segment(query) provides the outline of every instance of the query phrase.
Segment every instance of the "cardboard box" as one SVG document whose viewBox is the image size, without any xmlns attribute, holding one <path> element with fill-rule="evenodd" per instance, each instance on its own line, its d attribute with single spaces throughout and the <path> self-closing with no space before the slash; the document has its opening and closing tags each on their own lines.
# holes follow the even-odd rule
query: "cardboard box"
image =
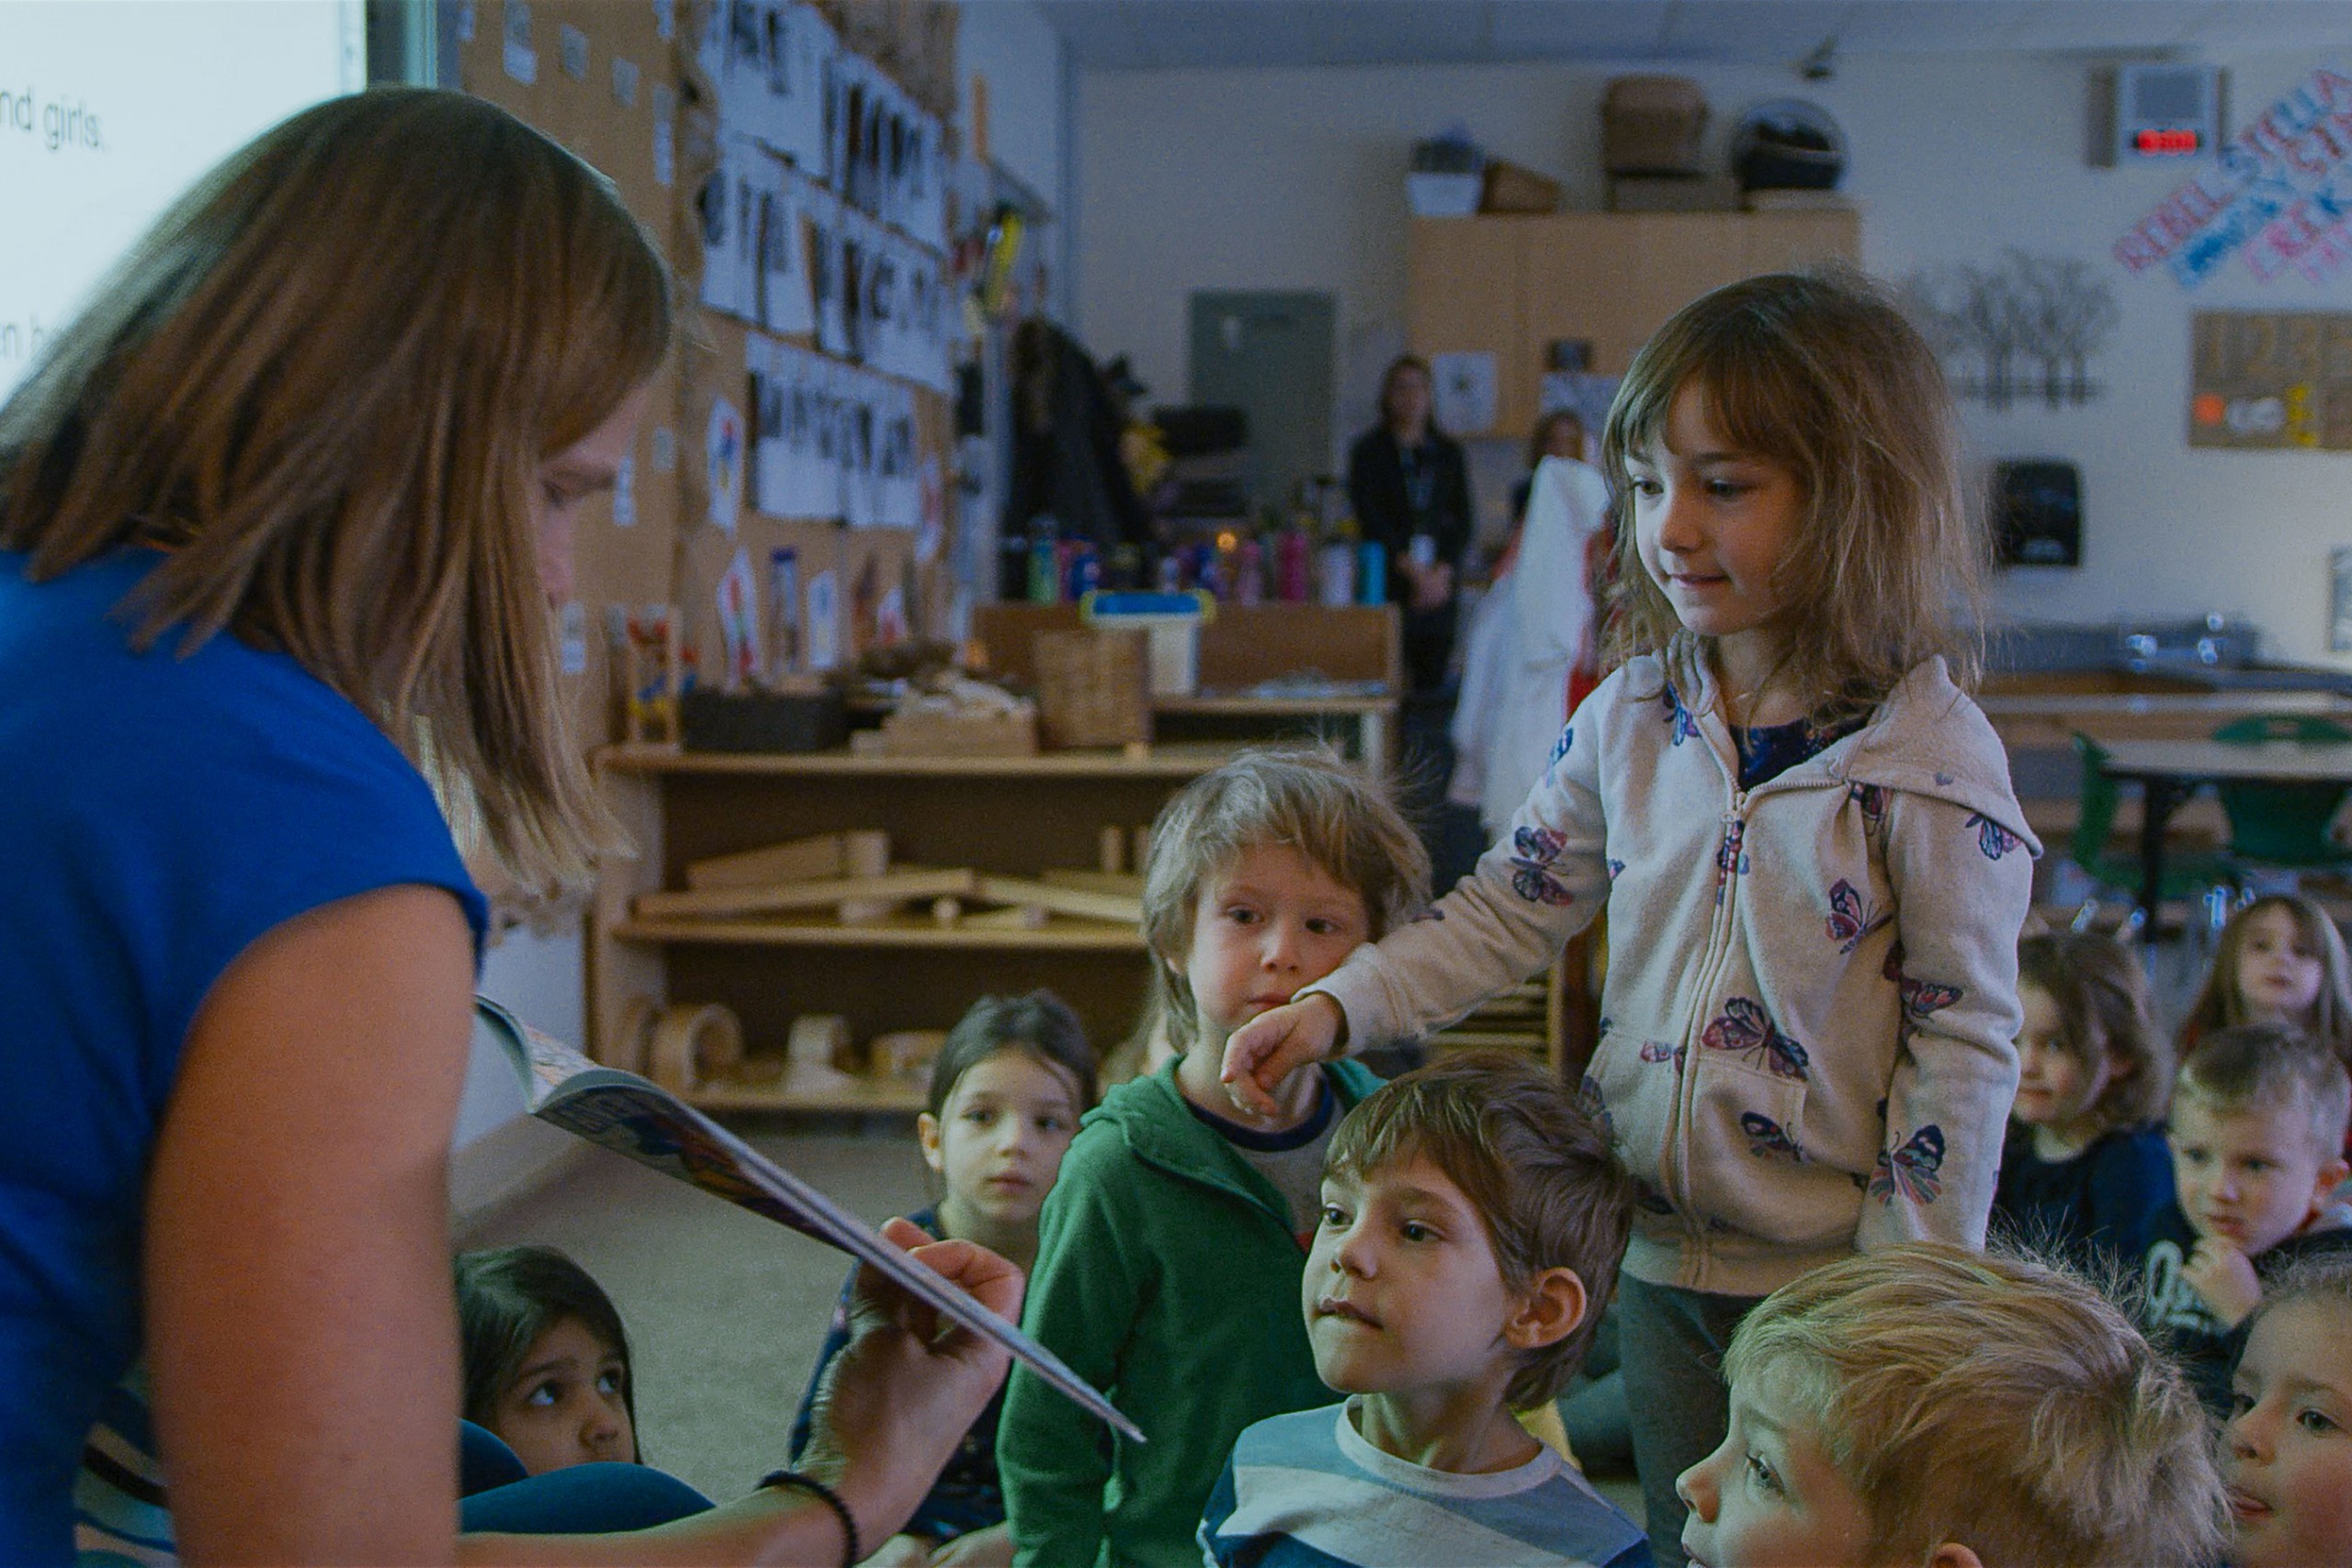
<svg viewBox="0 0 2352 1568">
<path fill-rule="evenodd" d="M 1736 211 L 1741 208 L 1741 195 L 1736 183 L 1729 175 L 1692 175 L 1689 176 L 1611 176 L 1608 182 L 1608 209 L 1616 212 L 1687 212 Z"/>
<path fill-rule="evenodd" d="M 1702 166 L 1702 146 L 1708 111 L 1702 89 L 1692 78 L 1668 75 L 1629 75 L 1612 79 L 1605 91 L 1601 111 L 1603 164 L 1610 175 L 1698 174 Z"/>
</svg>

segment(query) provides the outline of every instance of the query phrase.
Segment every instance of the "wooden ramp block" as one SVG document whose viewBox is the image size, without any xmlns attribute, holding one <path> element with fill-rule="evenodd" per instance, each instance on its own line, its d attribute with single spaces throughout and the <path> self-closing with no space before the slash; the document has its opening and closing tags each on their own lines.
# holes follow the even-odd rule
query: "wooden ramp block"
<svg viewBox="0 0 2352 1568">
<path fill-rule="evenodd" d="M 633 903 L 638 918 L 645 919 L 677 918 L 727 919 L 848 904 L 897 903 L 908 900 L 972 896 L 979 880 L 969 869 L 899 871 L 879 876 L 841 878 L 761 886 L 639 895 Z"/>
<path fill-rule="evenodd" d="M 684 869 L 689 888 L 697 891 L 759 886 L 857 876 L 879 876 L 888 871 L 888 835 L 879 831 L 858 831 L 819 834 L 751 851 L 692 862 Z"/>
<path fill-rule="evenodd" d="M 1004 904 L 1035 906 L 1057 914 L 1136 925 L 1142 920 L 1141 898 L 1058 885 L 1042 880 L 984 875 L 978 878 L 978 897 Z"/>
</svg>

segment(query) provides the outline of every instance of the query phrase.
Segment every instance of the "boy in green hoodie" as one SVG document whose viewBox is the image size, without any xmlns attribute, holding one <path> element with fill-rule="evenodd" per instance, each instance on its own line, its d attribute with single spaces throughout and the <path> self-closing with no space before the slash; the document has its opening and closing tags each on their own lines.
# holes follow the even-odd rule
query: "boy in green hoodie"
<svg viewBox="0 0 2352 1568">
<path fill-rule="evenodd" d="M 1355 948 L 1405 921 L 1427 898 L 1427 855 L 1385 795 L 1359 772 L 1319 751 L 1249 751 L 1180 792 L 1156 823 L 1144 894 L 1145 936 L 1154 957 L 1154 1008 L 1181 1055 L 1167 1069 L 1115 1089 L 1083 1122 L 1044 1212 L 1023 1325 L 1133 1417 L 1151 1440 L 1137 1446 L 1116 1438 L 1024 1371 L 1012 1376 L 997 1448 L 1020 1568 L 1197 1568 L 1200 1512 L 1239 1432 L 1259 1419 L 1328 1404 L 1297 1307 L 1308 1242 L 1317 1227 L 1323 1154 L 1338 1121 L 1379 1081 L 1352 1062 L 1304 1066 L 1280 1086 L 1276 1117 L 1246 1121 L 1218 1079 L 1225 1041 L 1232 1031 L 1331 972 Z"/>
</svg>

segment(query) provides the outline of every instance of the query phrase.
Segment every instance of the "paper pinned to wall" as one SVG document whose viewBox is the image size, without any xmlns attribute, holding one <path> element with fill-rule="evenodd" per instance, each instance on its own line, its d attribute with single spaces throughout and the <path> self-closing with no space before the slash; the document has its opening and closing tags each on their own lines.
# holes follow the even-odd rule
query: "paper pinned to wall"
<svg viewBox="0 0 2352 1568">
<path fill-rule="evenodd" d="M 722 686 L 727 691 L 739 691 L 754 684 L 765 662 L 760 632 L 757 581 L 746 549 L 739 547 L 715 589 L 723 661 Z"/>
<path fill-rule="evenodd" d="M 1488 432 L 1497 423 L 1498 405 L 1498 370 L 1496 355 L 1487 352 L 1437 354 L 1430 358 L 1434 422 L 1443 430 L 1455 435 L 1474 435 Z"/>
<path fill-rule="evenodd" d="M 839 663 L 840 611 L 837 573 L 828 569 L 809 577 L 808 592 L 808 664 L 813 671 L 833 669 Z"/>
<path fill-rule="evenodd" d="M 708 520 L 729 535 L 736 529 L 743 473 L 743 425 L 741 414 L 729 399 L 715 399 L 706 432 L 705 474 L 708 493 Z"/>
</svg>

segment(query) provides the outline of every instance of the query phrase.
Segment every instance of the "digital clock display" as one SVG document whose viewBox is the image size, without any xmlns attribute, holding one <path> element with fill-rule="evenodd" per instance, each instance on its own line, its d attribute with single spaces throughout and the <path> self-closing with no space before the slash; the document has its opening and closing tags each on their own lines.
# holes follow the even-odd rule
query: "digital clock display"
<svg viewBox="0 0 2352 1568">
<path fill-rule="evenodd" d="M 2199 152 L 2202 146 L 2202 134 L 2194 128 L 2142 129 L 2133 133 L 2132 144 L 2135 153 L 2150 156 L 2171 156 L 2192 155 Z"/>
</svg>

